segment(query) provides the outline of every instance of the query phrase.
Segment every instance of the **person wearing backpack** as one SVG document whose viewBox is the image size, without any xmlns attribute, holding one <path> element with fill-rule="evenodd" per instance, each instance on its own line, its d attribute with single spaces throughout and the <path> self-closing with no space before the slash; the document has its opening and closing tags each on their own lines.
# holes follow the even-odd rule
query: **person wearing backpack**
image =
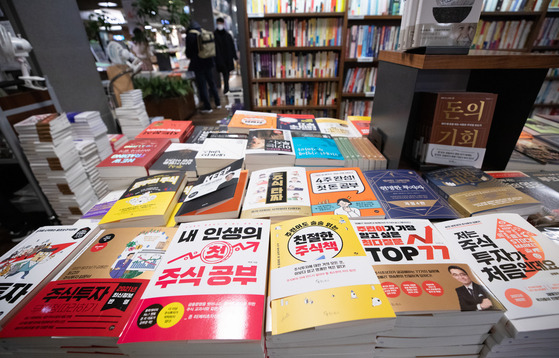
<svg viewBox="0 0 559 358">
<path fill-rule="evenodd" d="M 202 29 L 196 21 L 192 21 L 187 31 L 185 56 L 190 59 L 189 70 L 194 72 L 200 100 L 203 105 L 201 113 L 212 113 L 212 108 L 210 102 L 209 95 L 214 98 L 215 104 L 217 108 L 221 108 L 220 100 L 216 85 L 213 76 L 213 71 L 215 64 L 215 42 L 213 45 L 213 57 L 209 40 L 203 41 L 206 37 L 208 33 L 213 35 L 213 33 Z M 208 93 L 208 85 L 209 87 L 209 94 Z"/>
<path fill-rule="evenodd" d="M 216 64 L 217 70 L 221 75 L 223 79 L 223 93 L 226 94 L 229 90 L 229 77 L 230 73 L 234 68 L 234 60 L 238 59 L 233 39 L 230 33 L 225 30 L 225 23 L 224 18 L 220 17 L 216 19 L 217 29 L 214 31 L 216 48 Z"/>
</svg>

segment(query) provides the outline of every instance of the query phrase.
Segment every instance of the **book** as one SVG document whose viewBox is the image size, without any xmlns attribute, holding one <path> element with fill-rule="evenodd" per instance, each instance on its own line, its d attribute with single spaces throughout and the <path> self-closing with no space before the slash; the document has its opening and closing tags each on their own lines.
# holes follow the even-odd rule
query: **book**
<svg viewBox="0 0 559 358">
<path fill-rule="evenodd" d="M 455 219 L 459 217 L 456 211 L 424 181 L 418 173 L 412 170 L 400 169 L 394 169 L 392 170 L 384 170 L 364 171 L 363 174 L 371 188 L 380 202 L 387 218 L 396 219 L 421 219 L 438 220 Z"/>
<path fill-rule="evenodd" d="M 112 152 L 114 152 L 121 148 L 129 139 L 124 135 L 122 134 L 107 134 L 107 137 L 111 146 Z"/>
<path fill-rule="evenodd" d="M 103 197 L 74 224 L 87 225 L 98 225 L 99 221 L 105 216 L 110 209 L 121 197 L 124 194 L 125 190 L 114 190 L 116 191 L 111 191 Z"/>
<path fill-rule="evenodd" d="M 268 218 L 275 222 L 294 217 L 311 215 L 311 208 L 305 168 L 298 167 L 279 167 L 254 171 L 251 173 L 246 195 L 241 212 L 241 218 Z"/>
<path fill-rule="evenodd" d="M 353 126 L 355 130 L 359 132 L 362 136 L 366 137 L 370 134 L 369 133 L 371 122 L 371 117 L 369 116 L 348 116 L 347 119 L 349 125 Z"/>
<path fill-rule="evenodd" d="M 179 171 L 184 172 L 187 178 L 192 179 L 197 178 L 196 165 L 195 158 L 200 148 L 200 144 L 180 143 L 171 143 L 169 146 L 153 164 L 149 169 L 149 173 L 150 175 Z"/>
<path fill-rule="evenodd" d="M 215 133 L 220 132 L 224 133 L 228 130 L 223 129 L 219 126 L 200 126 L 196 125 L 192 133 L 185 142 L 188 143 L 203 144 L 209 133 Z"/>
<path fill-rule="evenodd" d="M 318 132 L 302 131 L 291 131 L 292 139 L 295 152 L 295 166 L 310 168 L 313 167 L 344 167 L 344 158 L 331 135 Z"/>
<path fill-rule="evenodd" d="M 360 137 L 361 134 L 348 125 L 347 121 L 339 119 L 333 118 L 321 117 L 315 119 L 319 127 L 321 133 L 328 134 L 334 137 Z"/>
<path fill-rule="evenodd" d="M 45 337 L 39 341 L 43 346 L 55 348 L 66 346 L 98 345 L 116 347 L 116 343 L 149 281 L 160 264 L 165 251 L 176 231 L 175 228 L 142 227 L 112 229 L 99 232 L 72 262 L 67 265 L 56 278 L 47 284 L 31 301 L 25 308 L 18 313 L 0 333 L 5 344 L 24 346 L 35 339 Z"/>
<path fill-rule="evenodd" d="M 202 208 L 197 210 L 189 211 L 185 209 L 182 210 L 182 202 L 179 202 L 180 207 L 174 215 L 174 219 L 176 223 L 219 219 L 235 219 L 239 217 L 241 209 L 245 196 L 248 179 L 248 171 L 244 170 L 240 172 L 239 179 L 232 197 L 219 202 L 211 207 Z"/>
<path fill-rule="evenodd" d="M 518 140 L 515 146 L 515 150 L 533 159 L 539 163 L 545 165 L 554 165 L 559 164 L 559 148 L 554 145 L 551 145 L 539 139 L 544 137 L 542 136 L 540 137 L 535 137 L 532 139 L 518 139 Z"/>
<path fill-rule="evenodd" d="M 150 226 L 163 226 L 167 223 L 172 212 L 186 183 L 186 178 L 184 173 L 180 172 L 174 172 L 136 178 L 119 199 L 109 210 L 99 223 L 100 228 Z"/>
<path fill-rule="evenodd" d="M 188 223 L 180 225 L 160 265 L 153 276 L 119 341 L 122 350 L 131 355 L 138 354 L 159 355 L 162 350 L 171 355 L 199 356 L 203 354 L 243 354 L 247 356 L 263 356 L 263 328 L 269 241 L 269 220 L 248 220 L 236 219 Z"/>
<path fill-rule="evenodd" d="M 248 140 L 245 158 L 246 167 L 248 171 L 263 169 L 272 167 L 293 166 L 295 162 L 295 153 L 293 147 L 293 143 L 290 130 L 276 129 L 251 129 L 248 133 Z"/>
<path fill-rule="evenodd" d="M 309 186 L 309 192 L 312 212 L 313 216 L 320 215 L 347 215 L 350 219 L 363 218 L 376 218 L 381 219 L 386 216 L 383 209 L 359 168 L 341 168 L 307 171 L 307 179 Z"/>
<path fill-rule="evenodd" d="M 124 144 L 121 148 L 102 161 L 97 166 L 101 178 L 105 180 L 111 190 L 126 189 L 135 178 L 148 175 L 148 171 L 151 166 L 163 153 L 171 143 L 169 139 L 133 139 Z"/>
<path fill-rule="evenodd" d="M 149 138 L 155 138 L 170 139 L 174 143 L 183 143 L 191 135 L 194 128 L 192 121 L 168 120 L 163 120 L 159 121 L 156 121 L 152 123 L 136 136 L 136 139 Z"/>
<path fill-rule="evenodd" d="M 270 282 L 272 336 L 295 332 L 305 335 L 305 330 L 311 330 L 310 334 L 316 340 L 329 330 L 335 330 L 338 337 L 344 337 L 353 331 L 360 335 L 371 334 L 393 327 L 395 316 L 359 240 L 346 215 L 325 215 L 320 217 L 303 217 L 285 221 L 272 225 L 271 236 Z"/>
<path fill-rule="evenodd" d="M 205 140 L 195 157 L 196 167 L 198 175 L 203 175 L 227 166 L 240 159 L 244 159 L 247 145 L 247 139 L 237 138 L 218 138 L 210 137 Z"/>
<path fill-rule="evenodd" d="M 543 206 L 540 202 L 510 186 L 502 183 L 477 168 L 469 167 L 451 167 L 427 172 L 423 176 L 426 182 L 454 208 L 461 216 L 472 216 L 495 212 L 514 212 L 526 217 L 540 211 Z"/>
<path fill-rule="evenodd" d="M 541 211 L 525 218 L 529 223 L 538 228 L 546 226 L 557 226 L 559 223 L 559 193 L 555 190 L 544 184 L 539 180 L 528 175 L 520 171 L 486 171 L 486 173 L 506 184 L 511 186 L 541 202 L 543 206 Z"/>
<path fill-rule="evenodd" d="M 98 229 L 95 225 L 89 226 L 45 226 L 39 228 L 5 253 L 0 258 L 0 264 L 2 292 L 3 298 L 0 302 L 0 327 L 4 328 L 7 322 L 39 292 L 92 238 Z"/>
<path fill-rule="evenodd" d="M 235 133 L 244 133 L 248 134 L 249 130 L 254 129 L 276 129 L 276 119 L 277 115 L 274 113 L 260 112 L 240 110 L 236 110 L 227 126 L 228 132 Z"/>
<path fill-rule="evenodd" d="M 435 0 L 420 0 L 417 7 L 417 13 L 415 19 L 415 26 L 413 34 L 412 47 L 456 47 L 469 48 L 473 41 L 477 25 L 481 15 L 482 1 L 466 0 L 467 1 L 457 0 L 444 2 Z"/>
<path fill-rule="evenodd" d="M 541 118 L 537 116 L 533 116 L 532 118 L 527 118 L 525 125 L 525 130 L 529 133 L 537 136 L 551 134 L 559 134 L 559 123 L 551 122 L 547 122 Z"/>
<path fill-rule="evenodd" d="M 243 167 L 243 160 L 239 159 L 230 165 L 213 172 L 200 176 L 182 202 L 182 204 L 176 215 L 180 216 L 190 212 L 208 209 L 234 197 L 239 180 L 242 167 Z"/>
<path fill-rule="evenodd" d="M 528 175 L 531 177 L 535 178 L 547 186 L 555 190 L 555 191 L 559 191 L 559 172 L 557 171 L 530 171 L 524 173 Z"/>
<path fill-rule="evenodd" d="M 291 114 L 278 114 L 277 119 L 276 127 L 280 129 L 295 131 L 301 131 L 308 132 L 306 131 L 316 132 L 320 131 L 316 122 L 314 115 L 310 114 L 299 115 Z"/>
<path fill-rule="evenodd" d="M 419 114 L 421 119 L 416 136 L 417 142 L 414 157 L 423 163 L 447 165 L 473 166 L 480 169 L 483 161 L 492 120 L 497 98 L 497 94 L 477 92 L 439 92 L 433 93 L 425 92 L 421 94 Z"/>
<path fill-rule="evenodd" d="M 436 228 L 441 232 L 450 250 L 463 259 L 501 302 L 507 310 L 505 314 L 505 324 L 513 342 L 518 338 L 525 343 L 538 337 L 553 337 L 559 329 L 557 316 L 559 301 L 551 299 L 559 294 L 557 286 L 552 283 L 557 281 L 555 273 L 559 248 L 535 228 L 517 214 L 507 213 L 498 213 L 478 217 L 452 220 L 435 224 Z M 545 344 L 534 347 L 530 355 L 541 356 L 539 349 L 545 350 Z"/>
</svg>

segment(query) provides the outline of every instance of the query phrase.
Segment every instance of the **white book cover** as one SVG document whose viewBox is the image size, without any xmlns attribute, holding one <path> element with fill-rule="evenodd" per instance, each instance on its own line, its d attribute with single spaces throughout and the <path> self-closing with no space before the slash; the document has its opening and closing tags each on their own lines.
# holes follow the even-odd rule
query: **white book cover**
<svg viewBox="0 0 559 358">
<path fill-rule="evenodd" d="M 195 160 L 204 159 L 221 159 L 232 160 L 244 158 L 246 149 L 247 141 L 246 139 L 229 138 L 207 138 L 202 145 L 197 154 Z"/>
<path fill-rule="evenodd" d="M 246 153 L 247 157 L 251 155 L 261 154 L 270 155 L 289 155 L 294 156 L 293 142 L 290 130 L 276 129 L 255 129 L 248 132 L 248 141 Z"/>
<path fill-rule="evenodd" d="M 153 341 L 189 341 L 196 340 L 217 342 L 261 340 L 263 331 L 270 224 L 269 220 L 254 220 L 232 219 L 194 222 L 181 224 L 170 244 L 161 264 L 157 268 L 136 309 L 128 325 L 120 338 L 119 343 L 127 343 Z"/>
<path fill-rule="evenodd" d="M 512 321 L 532 318 L 556 316 L 554 329 L 559 329 L 559 266 L 559 247 L 518 215 L 503 213 L 446 221 L 434 225 L 442 233 L 451 251 L 463 257 L 473 270 L 503 304 L 507 310 L 506 317 Z M 535 324 L 529 330 L 543 329 Z"/>
<path fill-rule="evenodd" d="M 6 253 L 0 259 L 0 323 L 3 327 L 5 322 L 15 311 L 21 303 L 26 301 L 31 297 L 31 293 L 46 284 L 55 273 L 60 270 L 65 262 L 80 250 L 88 238 L 93 237 L 88 235 L 96 226 L 46 226 L 38 229 Z"/>
</svg>

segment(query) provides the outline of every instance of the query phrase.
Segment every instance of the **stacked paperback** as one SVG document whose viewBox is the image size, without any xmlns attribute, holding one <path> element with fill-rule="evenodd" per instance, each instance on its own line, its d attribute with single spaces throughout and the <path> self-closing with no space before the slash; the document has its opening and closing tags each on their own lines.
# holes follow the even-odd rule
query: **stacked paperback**
<svg viewBox="0 0 559 358">
<path fill-rule="evenodd" d="M 96 111 L 87 111 L 83 112 L 78 112 L 68 113 L 68 118 L 71 124 L 73 139 L 91 140 L 95 143 L 100 159 L 103 160 L 113 152 L 107 134 L 107 128 L 101 117 L 100 113 Z"/>
<path fill-rule="evenodd" d="M 106 182 L 101 179 L 97 166 L 102 161 L 99 157 L 97 147 L 94 141 L 90 140 L 74 140 L 74 144 L 79 154 L 81 163 L 93 188 L 97 198 L 101 198 L 108 194 L 109 190 Z"/>
<path fill-rule="evenodd" d="M 290 130 L 272 129 L 251 129 L 248 134 L 248 141 L 245 160 L 246 168 L 250 171 L 283 166 L 293 166 L 295 163 L 295 155 L 293 147 L 293 143 Z"/>
<path fill-rule="evenodd" d="M 246 137 L 229 137 L 225 133 L 223 137 L 209 137 L 205 139 L 200 149 L 195 157 L 196 169 L 199 176 L 205 174 L 206 174 L 227 166 L 240 159 L 244 159 L 247 145 L 247 141 Z"/>
<path fill-rule="evenodd" d="M 195 130 L 192 121 L 164 120 L 160 120 L 152 123 L 139 134 L 136 137 L 136 139 L 149 138 L 168 138 L 174 143 L 184 143 L 192 133 Z"/>
<path fill-rule="evenodd" d="M 143 100 L 141 90 L 136 89 L 120 94 L 122 105 L 123 106 L 116 108 L 116 115 L 123 134 L 128 138 L 134 138 L 150 125 L 150 121 Z"/>
<path fill-rule="evenodd" d="M 93 188 L 81 163 L 79 154 L 74 145 L 70 123 L 65 114 L 52 113 L 32 116 L 14 125 L 22 147 L 28 159 L 31 168 L 44 193 L 63 224 L 70 224 L 76 221 L 79 217 L 93 206 L 98 199 Z"/>
</svg>

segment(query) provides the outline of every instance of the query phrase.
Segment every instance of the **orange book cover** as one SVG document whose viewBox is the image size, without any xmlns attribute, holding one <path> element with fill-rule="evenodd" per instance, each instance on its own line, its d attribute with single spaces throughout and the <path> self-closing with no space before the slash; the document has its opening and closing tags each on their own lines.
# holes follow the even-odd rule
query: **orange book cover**
<svg viewBox="0 0 559 358">
<path fill-rule="evenodd" d="M 352 168 L 341 168 L 307 171 L 307 178 L 311 204 L 312 215 L 346 215 L 351 218 L 372 218 L 383 219 L 385 214 L 378 200 L 358 167 Z"/>
<path fill-rule="evenodd" d="M 232 117 L 228 125 L 228 132 L 237 132 L 248 133 L 249 130 L 254 129 L 276 129 L 276 113 L 271 113 L 251 111 L 237 110 Z"/>
</svg>

